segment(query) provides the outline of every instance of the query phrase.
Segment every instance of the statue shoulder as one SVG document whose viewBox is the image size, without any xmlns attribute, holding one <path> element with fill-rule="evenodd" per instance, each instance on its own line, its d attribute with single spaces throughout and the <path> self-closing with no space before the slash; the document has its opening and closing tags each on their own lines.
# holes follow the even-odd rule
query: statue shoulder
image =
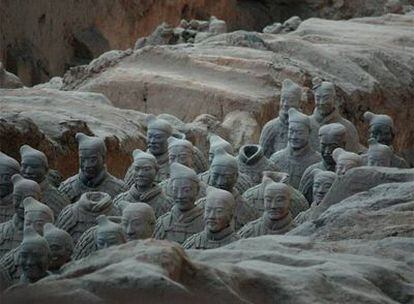
<svg viewBox="0 0 414 304">
<path fill-rule="evenodd" d="M 60 213 L 56 221 L 56 227 L 57 227 L 66 231 L 70 230 L 77 222 L 77 211 L 78 203 L 74 203 L 76 204 L 71 204 L 66 206 Z"/>
<path fill-rule="evenodd" d="M 72 259 L 74 260 L 78 260 L 85 257 L 89 255 L 93 252 L 97 250 L 96 242 L 96 238 L 97 226 L 93 226 L 84 232 L 80 237 L 77 242 L 73 252 Z"/>
<path fill-rule="evenodd" d="M 197 243 L 199 243 L 200 235 L 202 233 L 197 233 L 192 235 L 186 239 L 182 246 L 185 249 L 197 249 Z"/>
</svg>

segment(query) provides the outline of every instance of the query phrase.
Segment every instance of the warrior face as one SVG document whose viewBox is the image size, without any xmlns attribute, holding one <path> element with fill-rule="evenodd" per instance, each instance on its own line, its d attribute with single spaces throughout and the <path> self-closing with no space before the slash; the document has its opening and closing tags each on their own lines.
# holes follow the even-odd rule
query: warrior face
<svg viewBox="0 0 414 304">
<path fill-rule="evenodd" d="M 346 172 L 351 169 L 359 166 L 360 165 L 356 162 L 349 159 L 341 159 L 343 160 L 338 160 L 338 162 L 336 164 L 336 173 L 338 176 L 342 176 L 345 175 Z"/>
<path fill-rule="evenodd" d="M 285 217 L 289 213 L 290 197 L 290 193 L 288 189 L 279 189 L 265 188 L 264 199 L 264 203 L 265 211 L 267 215 L 270 220 L 279 220 Z"/>
<path fill-rule="evenodd" d="M 393 131 L 391 127 L 387 125 L 381 124 L 375 124 L 370 127 L 369 132 L 370 132 L 369 137 L 374 139 L 379 143 L 384 145 L 391 146 L 393 142 L 395 136 Z"/>
<path fill-rule="evenodd" d="M 95 178 L 104 170 L 105 166 L 105 156 L 96 149 L 84 149 L 80 150 L 79 149 L 80 167 L 82 172 L 87 179 L 91 180 Z"/>
<path fill-rule="evenodd" d="M 46 237 L 47 240 L 50 248 L 51 254 L 49 269 L 54 270 L 58 270 L 71 259 L 71 255 L 73 250 L 67 245 L 64 239 L 57 237 L 49 238 L 51 237 Z"/>
<path fill-rule="evenodd" d="M 168 150 L 168 138 L 170 135 L 168 133 L 158 129 L 148 129 L 147 134 L 147 145 L 148 149 L 152 155 L 156 156 L 161 155 L 167 152 Z"/>
<path fill-rule="evenodd" d="M 221 231 L 229 226 L 232 218 L 232 211 L 230 207 L 232 203 L 225 201 L 225 198 L 219 199 L 214 199 L 214 200 L 207 198 L 206 200 L 204 212 L 204 221 L 206 226 L 208 230 L 214 233 Z"/>
<path fill-rule="evenodd" d="M 335 96 L 331 91 L 321 89 L 323 90 L 317 90 L 315 93 L 315 101 L 316 111 L 323 117 L 325 117 L 332 113 L 335 109 L 336 105 L 335 104 Z"/>
<path fill-rule="evenodd" d="M 149 214 L 146 210 L 142 209 L 143 210 L 125 211 L 123 212 L 122 221 L 122 226 L 127 238 L 127 241 L 131 241 L 133 240 L 150 238 L 154 232 L 155 224 L 154 220 L 153 215 Z"/>
<path fill-rule="evenodd" d="M 319 205 L 329 191 L 332 186 L 334 180 L 328 179 L 315 179 L 315 181 L 313 185 L 313 200 L 316 205 Z"/>
<path fill-rule="evenodd" d="M 134 168 L 135 172 L 134 176 L 135 178 L 135 182 L 138 187 L 146 187 L 150 186 L 154 182 L 157 172 L 156 164 L 150 160 L 142 158 L 143 159 L 136 160 L 134 163 Z"/>
<path fill-rule="evenodd" d="M 25 178 L 33 180 L 37 182 L 37 183 L 41 183 L 44 179 L 47 173 L 48 168 L 47 168 L 42 160 L 38 158 L 34 157 L 26 157 L 22 159 L 21 166 L 21 175 Z"/>
<path fill-rule="evenodd" d="M 27 227 L 32 226 L 39 235 L 43 235 L 43 228 L 46 223 L 51 222 L 50 216 L 47 214 L 43 212 L 39 211 L 33 211 L 35 210 L 27 212 L 24 214 L 24 227 Z"/>
<path fill-rule="evenodd" d="M 309 135 L 310 131 L 308 126 L 304 124 L 300 123 L 293 122 L 289 123 L 288 132 L 288 141 L 290 145 L 294 150 L 298 150 L 304 148 L 307 144 L 308 146 L 309 139 Z"/>
<path fill-rule="evenodd" d="M 174 203 L 178 208 L 179 210 L 184 211 L 191 210 L 195 206 L 194 204 L 198 194 L 199 190 L 199 184 L 192 180 L 188 178 L 177 178 L 172 180 L 172 194 Z"/>
<path fill-rule="evenodd" d="M 190 168 L 194 167 L 193 166 L 193 152 L 191 151 L 187 148 L 183 146 L 177 146 L 170 147 L 168 151 L 170 165 L 172 163 L 177 162 Z"/>
<path fill-rule="evenodd" d="M 210 175 L 209 185 L 217 188 L 231 192 L 232 192 L 234 187 L 236 184 L 238 177 L 238 171 L 234 168 L 232 166 L 216 165 L 215 165 L 210 168 L 210 172 L 211 176 Z"/>
<path fill-rule="evenodd" d="M 30 282 L 35 282 L 42 278 L 46 276 L 49 263 L 49 250 L 44 246 L 35 242 L 30 242 L 26 243 L 22 243 L 22 245 L 18 257 L 18 263 L 22 271 Z"/>
</svg>

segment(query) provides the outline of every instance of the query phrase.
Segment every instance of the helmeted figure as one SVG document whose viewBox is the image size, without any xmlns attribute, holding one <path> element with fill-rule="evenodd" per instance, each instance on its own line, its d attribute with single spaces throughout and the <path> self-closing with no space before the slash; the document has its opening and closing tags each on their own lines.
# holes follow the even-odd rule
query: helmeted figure
<svg viewBox="0 0 414 304">
<path fill-rule="evenodd" d="M 392 148 L 386 145 L 381 144 L 376 141 L 375 139 L 371 138 L 369 141 L 369 148 L 367 154 L 367 162 L 368 166 L 391 167 L 391 165 L 393 158 L 394 154 Z"/>
<path fill-rule="evenodd" d="M 196 199 L 199 191 L 199 179 L 194 170 L 178 163 L 172 163 L 171 166 L 171 176 L 170 174 L 173 192 L 173 199 L 174 205 L 169 212 L 158 218 L 154 234 L 154 237 L 158 239 L 165 239 L 177 242 L 181 245 L 190 236 L 203 230 L 204 225 L 203 220 L 203 209 L 195 204 Z"/>
<path fill-rule="evenodd" d="M 283 172 L 264 171 L 262 180 L 263 180 L 260 184 L 253 187 L 249 189 L 243 194 L 243 198 L 245 199 L 247 203 L 255 208 L 257 214 L 260 215 L 265 211 L 264 204 L 264 192 L 266 184 L 266 180 L 270 179 L 276 182 L 287 183 L 288 179 L 288 174 Z M 297 190 L 289 185 L 291 192 L 291 203 L 289 209 L 291 213 L 293 218 L 301 212 L 305 211 L 309 206 L 308 202 L 302 194 Z"/>
<path fill-rule="evenodd" d="M 23 200 L 24 210 L 24 229 L 30 226 L 34 228 L 39 235 L 43 235 L 43 228 L 46 223 L 54 223 L 54 215 L 52 210 L 46 205 L 37 200 L 32 197 L 28 197 Z"/>
<path fill-rule="evenodd" d="M 210 177 L 208 181 L 208 185 L 214 187 L 227 191 L 233 194 L 235 200 L 234 223 L 234 228 L 236 231 L 244 225 L 260 216 L 253 207 L 248 204 L 239 193 L 235 186 L 238 179 L 239 170 L 237 161 L 235 157 L 229 154 L 223 148 L 218 148 L 216 152 L 210 168 Z M 204 208 L 206 198 L 204 197 L 197 202 L 198 205 Z"/>
<path fill-rule="evenodd" d="M 79 238 L 85 231 L 95 225 L 96 225 L 96 218 L 100 215 L 114 215 L 115 213 L 113 206 L 111 197 L 109 194 L 102 192 L 89 192 L 82 194 L 81 198 L 76 203 L 69 205 L 63 209 L 56 222 L 57 227 L 66 231 L 71 235 L 76 246 L 76 244 Z"/>
<path fill-rule="evenodd" d="M 289 205 L 291 202 L 291 191 L 288 185 L 281 183 L 276 183 L 270 179 L 265 179 L 266 187 L 265 185 L 264 202 L 265 210 L 260 218 L 245 225 L 238 233 L 241 238 L 257 237 L 258 236 L 272 234 L 284 234 L 289 231 L 294 227 L 291 214 L 289 210 Z"/>
<path fill-rule="evenodd" d="M 285 79 L 282 84 L 279 111 L 279 117 L 269 121 L 263 127 L 259 141 L 259 143 L 263 148 L 264 155 L 269 159 L 274 153 L 286 148 L 288 141 L 288 110 L 291 108 L 300 109 L 300 105 L 302 93 L 302 88 L 290 79 Z"/>
<path fill-rule="evenodd" d="M 170 171 L 169 167 L 168 148 L 168 143 L 167 141 L 170 136 L 172 136 L 173 130 L 171 124 L 167 121 L 163 119 L 158 119 L 153 115 L 148 115 L 146 120 L 147 122 L 147 152 L 151 154 L 156 158 L 158 166 L 158 171 L 155 180 L 156 184 L 168 178 Z M 133 166 L 130 166 L 125 176 L 124 180 L 127 185 L 130 186 L 133 184 L 134 176 L 134 171 Z"/>
<path fill-rule="evenodd" d="M 294 220 L 295 224 L 298 225 L 304 222 L 308 221 L 314 208 L 320 204 L 324 198 L 331 188 L 337 176 L 335 172 L 322 170 L 316 167 L 313 171 L 313 201 L 310 208 L 305 211 L 300 213 Z"/>
<path fill-rule="evenodd" d="M 362 156 L 355 153 L 349 152 L 341 148 L 338 148 L 333 151 L 333 157 L 336 163 L 336 171 L 335 171 L 338 176 L 341 177 L 346 174 L 347 171 L 353 168 L 358 167 L 363 165 L 363 160 Z"/>
<path fill-rule="evenodd" d="M 42 197 L 41 201 L 50 207 L 53 211 L 55 216 L 57 217 L 63 208 L 69 204 L 69 199 L 55 188 L 47 177 L 49 169 L 48 162 L 46 155 L 42 152 L 33 148 L 28 145 L 24 145 L 20 147 L 21 163 L 21 175 L 26 178 L 36 181 L 39 185 L 42 191 Z"/>
<path fill-rule="evenodd" d="M 126 236 L 128 242 L 134 240 L 151 238 L 153 234 L 155 229 L 156 219 L 154 211 L 152 207 L 145 203 L 131 203 L 124 201 L 119 204 L 124 204 L 121 221 L 121 224 Z"/>
<path fill-rule="evenodd" d="M 51 254 L 49 246 L 45 238 L 40 235 L 31 227 L 26 227 L 24 233 L 24 237 L 18 253 L 18 265 L 20 269 L 21 273 L 20 279 L 20 283 L 27 284 L 34 283 L 43 278 L 49 275 L 48 269 L 50 261 Z"/>
<path fill-rule="evenodd" d="M 259 145 L 250 144 L 240 147 L 239 153 L 237 157 L 239 172 L 248 176 L 254 185 L 261 183 L 264 171 L 279 171 L 276 165 L 265 156 L 263 152 L 263 148 Z"/>
<path fill-rule="evenodd" d="M 363 147 L 359 144 L 359 136 L 356 128 L 351 122 L 341 116 L 337 108 L 336 100 L 336 92 L 334 84 L 323 80 L 314 87 L 315 99 L 315 108 L 313 113 L 310 117 L 312 125 L 311 144 L 316 150 L 319 145 L 318 140 L 318 131 L 321 126 L 333 123 L 341 123 L 346 129 L 346 150 L 357 153 L 362 151 Z"/>
<path fill-rule="evenodd" d="M 168 140 L 168 147 L 169 161 L 170 165 L 175 162 L 177 162 L 190 168 L 194 169 L 194 147 L 191 142 L 185 139 L 179 139 L 171 136 Z M 169 200 L 172 200 L 172 185 L 170 177 L 159 184 L 165 194 Z M 203 182 L 200 181 L 200 187 L 199 194 L 198 198 L 205 197 L 207 185 Z"/>
<path fill-rule="evenodd" d="M 197 147 L 193 144 L 193 161 L 192 159 L 193 164 L 190 166 L 197 172 L 195 173 L 200 173 L 205 171 L 207 170 L 209 166 L 208 162 L 205 157 L 204 153 Z M 171 138 L 186 140 L 186 136 L 184 133 L 180 132 L 175 129 L 173 129 L 173 133 L 171 137 L 168 140 Z M 171 159 L 169 159 L 169 161 L 171 164 Z M 170 158 L 170 152 L 169 154 L 169 158 Z"/>
<path fill-rule="evenodd" d="M 211 167 L 211 165 L 217 150 L 222 149 L 231 155 L 234 155 L 234 150 L 230 143 L 225 140 L 219 136 L 214 134 L 210 134 L 209 137 L 210 148 L 209 149 L 209 163 Z M 237 180 L 235 187 L 240 194 L 244 193 L 248 189 L 254 185 L 250 177 L 243 173 L 239 172 Z M 208 186 L 210 178 L 210 169 L 198 175 L 200 180 Z"/>
<path fill-rule="evenodd" d="M 122 214 L 122 206 L 119 202 L 124 201 L 128 201 L 132 203 L 143 202 L 149 204 L 154 210 L 157 217 L 161 216 L 170 210 L 172 206 L 172 201 L 166 197 L 160 185 L 155 182 L 155 180 L 158 170 L 158 165 L 156 159 L 153 155 L 138 149 L 135 149 L 133 153 L 134 162 L 132 166 L 134 171 L 133 178 L 134 182 L 128 191 L 120 194 L 114 199 L 114 206 L 116 209 L 118 214 Z"/>
<path fill-rule="evenodd" d="M 15 213 L 9 221 L 0 224 L 0 257 L 10 250 L 18 246 L 22 240 L 23 236 L 24 220 L 25 211 L 24 210 L 23 200 L 28 197 L 32 197 L 39 200 L 41 196 L 40 186 L 34 181 L 23 178 L 20 174 L 14 174 L 11 179 L 13 184 L 13 202 L 15 210 Z"/>
<path fill-rule="evenodd" d="M 79 155 L 80 169 L 79 173 L 69 178 L 63 182 L 59 188 L 59 190 L 68 197 L 71 204 L 79 200 L 82 194 L 96 191 L 108 193 L 112 198 L 126 190 L 124 183 L 107 172 L 105 163 L 106 161 L 106 148 L 103 138 L 88 136 L 82 133 L 76 133 L 76 139 L 79 145 Z"/>
<path fill-rule="evenodd" d="M 73 252 L 74 246 L 73 240 L 69 233 L 63 230 L 56 227 L 50 223 L 46 223 L 43 228 L 43 235 L 48 243 L 51 252 L 51 256 L 49 266 L 49 270 L 53 273 L 58 273 L 63 265 L 67 263 L 71 260 L 71 256 Z"/>
<path fill-rule="evenodd" d="M 113 222 L 104 215 L 97 216 L 97 225 L 90 228 L 82 234 L 77 243 L 74 250 L 73 257 L 74 261 L 88 256 L 95 251 L 114 246 L 122 244 L 126 242 L 126 236 L 120 224 Z"/>
<path fill-rule="evenodd" d="M 207 191 L 206 201 L 204 207 L 204 218 L 205 226 L 203 231 L 188 238 L 182 246 L 186 249 L 212 249 L 224 246 L 234 241 L 236 241 L 240 238 L 234 231 L 232 225 L 235 203 L 232 193 L 225 190 L 209 187 Z"/>
<path fill-rule="evenodd" d="M 388 145 L 392 150 L 392 146 L 395 136 L 394 124 L 392 119 L 390 116 L 383 114 L 375 114 L 369 111 L 364 113 L 364 117 L 365 121 L 369 124 L 369 138 L 376 140 L 379 144 Z M 407 168 L 409 167 L 407 163 L 404 159 L 393 153 L 393 155 L 391 163 L 391 167 L 403 168 Z M 364 162 L 367 163 L 367 155 L 364 155 Z"/>
<path fill-rule="evenodd" d="M 13 217 L 15 210 L 13 203 L 13 184 L 11 178 L 14 174 L 20 173 L 20 165 L 16 160 L 1 152 L 0 153 L 0 224 L 5 222 L 9 220 Z"/>
<path fill-rule="evenodd" d="M 309 117 L 293 108 L 289 109 L 288 143 L 287 147 L 275 153 L 271 156 L 270 160 L 274 162 L 280 171 L 288 173 L 289 177 L 288 183 L 293 187 L 297 189 L 299 188 L 300 181 L 305 170 L 310 166 L 320 161 L 321 157 L 319 153 L 313 150 L 310 144 L 309 138 L 311 130 L 311 123 Z"/>
<path fill-rule="evenodd" d="M 333 151 L 337 148 L 345 148 L 346 144 L 346 128 L 342 124 L 336 123 L 332 123 L 320 127 L 319 132 L 320 152 L 322 157 L 321 161 L 308 167 L 305 171 L 300 182 L 299 191 L 305 196 L 309 203 L 312 203 L 313 199 L 313 195 L 312 191 L 313 187 L 314 169 L 318 168 L 325 171 L 330 171 L 335 172 L 336 165 L 334 160 L 332 156 Z"/>
</svg>

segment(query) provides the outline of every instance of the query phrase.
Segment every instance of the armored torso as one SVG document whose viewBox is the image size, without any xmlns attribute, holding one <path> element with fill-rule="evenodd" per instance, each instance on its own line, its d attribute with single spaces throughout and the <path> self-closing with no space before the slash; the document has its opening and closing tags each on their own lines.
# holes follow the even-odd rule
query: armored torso
<svg viewBox="0 0 414 304">
<path fill-rule="evenodd" d="M 90 192 L 95 192 L 95 191 L 108 193 L 112 198 L 122 192 L 126 191 L 125 185 L 122 180 L 116 178 L 108 173 L 109 172 L 104 171 L 101 176 L 97 178 L 94 182 L 88 185 L 81 177 L 81 173 L 71 177 L 64 181 L 59 188 L 59 191 L 68 197 L 71 203 L 77 202 L 83 193 Z"/>
<path fill-rule="evenodd" d="M 240 236 L 237 235 L 231 227 L 229 227 L 217 233 L 212 233 L 205 230 L 199 233 L 195 234 L 187 239 L 183 245 L 184 249 L 213 249 L 221 247 L 240 239 Z"/>
<path fill-rule="evenodd" d="M 118 214 L 122 214 L 122 209 L 118 202 L 124 200 L 133 203 L 141 202 L 146 203 L 151 206 L 154 210 L 155 214 L 157 218 L 169 211 L 172 207 L 172 202 L 164 193 L 159 185 L 154 184 L 152 188 L 148 191 L 141 193 L 138 190 L 134 185 L 126 192 L 119 194 L 114 200 L 114 206 Z"/>
<path fill-rule="evenodd" d="M 246 238 L 255 237 L 263 235 L 271 235 L 284 234 L 286 233 L 295 227 L 290 214 L 283 219 L 277 222 L 277 224 L 271 229 L 269 225 L 266 224 L 267 219 L 263 216 L 260 218 L 245 225 L 238 233 L 241 238 Z"/>
<path fill-rule="evenodd" d="M 60 213 L 64 207 L 65 207 L 69 204 L 69 200 L 65 195 L 58 191 L 55 187 L 51 185 L 49 180 L 45 179 L 44 181 L 39 184 L 41 188 L 42 193 L 42 197 L 41 202 L 45 204 L 51 208 L 54 213 L 54 216 L 57 217 Z"/>
<path fill-rule="evenodd" d="M 279 117 L 266 123 L 263 128 L 260 136 L 259 143 L 263 148 L 264 154 L 267 158 L 271 158 L 272 154 L 286 148 L 288 140 L 287 141 L 288 129 L 288 121 Z"/>
<path fill-rule="evenodd" d="M 181 212 L 175 205 L 169 212 L 158 218 L 155 229 L 154 236 L 157 239 L 165 239 L 183 244 L 186 239 L 190 236 L 199 232 L 203 230 L 204 226 L 203 215 L 203 209 L 197 206 L 190 210 L 185 212 Z"/>
<path fill-rule="evenodd" d="M 87 196 L 90 193 L 85 193 L 79 201 L 64 208 L 56 221 L 56 227 L 57 227 L 66 231 L 71 235 L 75 244 L 76 244 L 80 236 L 89 228 L 97 224 L 96 221 L 97 216 L 102 215 L 115 215 L 112 206 L 112 201 L 109 195 L 102 197 L 102 199 L 98 201 L 90 201 Z"/>
<path fill-rule="evenodd" d="M 23 227 L 24 223 L 18 217 L 16 213 L 9 221 L 0 224 L 0 257 L 9 251 L 19 246 L 23 239 Z"/>
<path fill-rule="evenodd" d="M 286 148 L 272 155 L 271 160 L 279 167 L 280 171 L 285 172 L 289 174 L 289 179 L 288 183 L 294 188 L 298 189 L 302 176 L 305 170 L 312 165 L 322 160 L 320 154 L 311 149 L 309 145 L 299 151 L 295 151 L 288 145 Z"/>
<path fill-rule="evenodd" d="M 12 193 L 1 199 L 0 200 L 0 224 L 5 222 L 11 219 L 13 216 L 15 212 L 15 210 L 13 202 L 13 198 Z"/>
</svg>

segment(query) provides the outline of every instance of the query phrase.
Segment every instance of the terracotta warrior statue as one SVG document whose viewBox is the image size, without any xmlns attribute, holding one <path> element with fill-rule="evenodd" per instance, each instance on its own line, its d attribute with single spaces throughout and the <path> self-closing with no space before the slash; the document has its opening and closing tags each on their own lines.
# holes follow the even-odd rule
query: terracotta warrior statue
<svg viewBox="0 0 414 304">
<path fill-rule="evenodd" d="M 66 231 L 71 235 L 76 246 L 76 244 L 80 236 L 87 230 L 96 224 L 96 218 L 100 215 L 115 215 L 111 197 L 109 194 L 102 192 L 88 192 L 81 195 L 79 201 L 64 208 L 60 214 L 56 222 L 57 227 Z"/>
<path fill-rule="evenodd" d="M 314 207 L 318 206 L 322 201 L 331 188 L 337 176 L 334 172 L 322 170 L 316 167 L 313 171 L 313 188 L 312 192 L 313 196 L 313 201 L 311 205 L 310 209 L 300 213 L 294 220 L 295 224 L 298 225 L 309 220 L 311 211 L 313 211 Z"/>
<path fill-rule="evenodd" d="M 263 175 L 263 171 L 279 171 L 276 165 L 271 161 L 264 155 L 263 148 L 259 145 L 250 144 L 240 147 L 239 153 L 237 157 L 239 172 L 248 176 L 254 185 L 260 184 L 262 180 Z"/>
<path fill-rule="evenodd" d="M 288 143 L 287 147 L 273 154 L 270 158 L 282 172 L 288 173 L 289 177 L 288 183 L 293 187 L 297 189 L 299 188 L 300 181 L 305 170 L 310 166 L 321 161 L 321 157 L 319 153 L 313 150 L 310 144 L 311 121 L 309 117 L 293 108 L 288 111 L 289 115 L 288 138 Z"/>
<path fill-rule="evenodd" d="M 365 121 L 369 124 L 369 138 L 376 140 L 379 144 L 388 145 L 392 150 L 392 146 L 395 136 L 394 124 L 392 119 L 390 116 L 383 114 L 375 114 L 368 111 L 364 113 L 364 117 Z M 404 159 L 393 153 L 393 155 L 391 163 L 391 167 L 403 168 L 407 168 L 409 167 L 407 163 Z M 364 160 L 366 164 L 367 159 L 367 155 L 364 155 Z"/>
<path fill-rule="evenodd" d="M 184 249 L 212 249 L 224 246 L 239 239 L 239 237 L 234 231 L 232 224 L 235 202 L 232 193 L 225 190 L 209 187 L 207 191 L 206 201 L 204 207 L 204 218 L 205 226 L 203 231 L 194 235 L 189 237 L 183 245 Z"/>
<path fill-rule="evenodd" d="M 209 163 L 211 167 L 211 165 L 217 150 L 221 149 L 225 151 L 230 155 L 234 156 L 234 150 L 230 143 L 225 140 L 217 135 L 213 134 L 210 134 L 209 137 L 210 148 L 209 149 Z M 244 193 L 248 189 L 253 186 L 253 182 L 251 180 L 249 176 L 243 173 L 239 172 L 237 180 L 235 187 L 239 193 Z M 208 185 L 210 178 L 210 169 L 198 175 L 201 181 Z"/>
<path fill-rule="evenodd" d="M 154 211 L 152 207 L 145 203 L 131 203 L 124 201 L 120 203 L 126 205 L 123 209 L 122 215 L 121 224 L 126 236 L 127 241 L 132 241 L 134 240 L 151 238 L 153 234 L 155 229 L 156 219 Z"/>
<path fill-rule="evenodd" d="M 17 263 L 21 272 L 20 281 L 21 284 L 29 284 L 34 283 L 43 278 L 49 275 L 48 269 L 50 261 L 51 254 L 49 246 L 45 238 L 38 234 L 34 228 L 30 227 L 26 227 L 24 233 L 24 237 L 19 250 Z"/>
<path fill-rule="evenodd" d="M 11 178 L 14 174 L 20 173 L 20 165 L 16 160 L 1 152 L 0 153 L 0 224 L 5 222 L 9 220 L 13 217 L 15 210 L 13 203 L 13 184 Z"/>
<path fill-rule="evenodd" d="M 336 174 L 340 177 L 341 177 L 346 174 L 347 171 L 353 168 L 358 167 L 363 165 L 363 160 L 362 156 L 355 153 L 349 152 L 341 148 L 338 148 L 333 151 L 333 157 L 336 163 Z"/>
<path fill-rule="evenodd" d="M 24 229 L 30 226 L 34 228 L 39 235 L 43 235 L 43 228 L 46 223 L 54 223 L 54 215 L 52 210 L 46 205 L 40 202 L 32 197 L 28 197 L 23 200 L 24 210 Z"/>
<path fill-rule="evenodd" d="M 98 250 L 126 243 L 126 237 L 121 225 L 114 222 L 109 219 L 104 215 L 97 216 L 97 221 L 98 225 L 92 227 L 85 232 L 79 239 L 75 247 L 73 255 L 73 258 L 75 261 L 88 256 L 92 253 Z"/>
<path fill-rule="evenodd" d="M 239 170 L 236 158 L 220 148 L 216 150 L 215 155 L 210 168 L 210 177 L 208 181 L 208 185 L 219 189 L 225 190 L 233 194 L 235 201 L 234 224 L 234 228 L 236 231 L 244 225 L 260 216 L 253 207 L 249 205 L 243 198 L 235 186 L 238 179 Z M 202 198 L 196 204 L 204 208 L 206 198 Z"/>
<path fill-rule="evenodd" d="M 266 185 L 264 195 L 264 202 L 265 210 L 263 214 L 260 218 L 245 225 L 238 233 L 241 238 L 246 238 L 272 234 L 284 234 L 291 230 L 294 226 L 289 208 L 291 201 L 291 192 L 289 186 L 283 183 L 276 183 L 269 179 L 270 180 L 265 180 Z"/>
<path fill-rule="evenodd" d="M 73 253 L 74 245 L 72 238 L 67 232 L 54 226 L 54 225 L 50 223 L 46 223 L 43 228 L 43 235 L 48 243 L 50 250 L 51 254 L 49 266 L 49 270 L 53 273 L 59 273 L 62 266 L 70 261 L 72 253 Z"/>
<path fill-rule="evenodd" d="M 286 148 L 288 141 L 288 110 L 291 108 L 300 109 L 300 105 L 302 94 L 302 88 L 290 79 L 285 79 L 282 84 L 279 109 L 279 117 L 269 121 L 263 127 L 260 138 L 259 143 L 263 148 L 264 155 L 269 159 L 274 153 Z"/>
<path fill-rule="evenodd" d="M 200 182 L 194 170 L 178 163 L 173 163 L 170 165 L 171 171 L 171 179 L 173 194 L 173 199 L 174 205 L 170 211 L 162 216 L 157 221 L 154 236 L 157 239 L 165 239 L 177 242 L 181 245 L 190 236 L 203 230 L 204 225 L 203 220 L 203 209 L 195 204 L 196 199 L 200 188 L 199 183 Z"/>
<path fill-rule="evenodd" d="M 15 210 L 15 213 L 9 221 L 0 224 L 0 257 L 4 255 L 5 253 L 18 246 L 23 239 L 24 217 L 24 211 L 23 200 L 28 197 L 32 197 L 39 200 L 41 196 L 41 191 L 39 186 L 36 182 L 24 178 L 18 174 L 14 174 L 11 179 L 13 184 L 13 202 Z"/>
<path fill-rule="evenodd" d="M 167 141 L 170 136 L 172 136 L 173 130 L 171 124 L 167 121 L 163 119 L 158 119 L 153 115 L 147 115 L 147 143 L 148 153 L 152 154 L 156 159 L 159 168 L 154 182 L 158 183 L 168 178 L 169 176 L 168 141 Z M 127 185 L 130 186 L 133 184 L 134 177 L 134 173 L 133 166 L 130 166 L 125 176 L 124 180 Z"/>
<path fill-rule="evenodd" d="M 164 214 L 170 210 L 172 206 L 171 200 L 166 197 L 160 185 L 157 184 L 155 180 L 158 170 L 158 166 L 156 158 L 152 155 L 136 148 L 133 153 L 134 162 L 132 167 L 134 170 L 133 178 L 134 182 L 128 191 L 120 194 L 114 199 L 114 206 L 116 209 L 118 214 L 122 214 L 122 206 L 118 203 L 125 200 L 134 203 L 142 202 L 148 204 L 153 208 L 156 215 L 158 217 Z"/>
<path fill-rule="evenodd" d="M 194 169 L 194 164 L 193 160 L 194 156 L 194 147 L 191 142 L 185 139 L 179 139 L 171 136 L 168 140 L 168 147 L 169 161 L 170 165 L 175 162 L 177 162 L 190 168 Z M 172 200 L 172 186 L 170 177 L 159 184 L 163 191 L 165 193 L 169 200 Z M 207 185 L 203 182 L 200 181 L 200 187 L 199 194 L 198 198 L 205 197 Z"/>
<path fill-rule="evenodd" d="M 60 186 L 59 190 L 68 197 L 71 203 L 73 203 L 80 199 L 81 195 L 88 192 L 98 191 L 107 193 L 112 197 L 126 190 L 124 183 L 107 172 L 106 165 L 106 148 L 103 138 L 88 136 L 82 133 L 76 133 L 76 139 L 79 145 L 79 154 L 80 172 L 64 181 Z"/>
<path fill-rule="evenodd" d="M 249 189 L 243 194 L 243 198 L 245 199 L 247 203 L 255 208 L 257 214 L 261 215 L 264 211 L 264 192 L 266 184 L 266 180 L 270 179 L 276 182 L 283 183 L 287 183 L 288 179 L 288 174 L 283 172 L 265 171 L 263 173 L 263 180 L 260 184 L 253 187 Z M 310 207 L 307 201 L 300 191 L 297 190 L 289 185 L 291 193 L 291 203 L 289 209 L 293 218 Z"/>
<path fill-rule="evenodd" d="M 322 157 L 321 161 L 308 167 L 305 171 L 300 182 L 299 189 L 306 198 L 310 204 L 312 203 L 313 197 L 312 188 L 313 190 L 313 185 L 314 169 L 318 168 L 325 171 L 330 171 L 335 172 L 335 168 L 336 164 L 332 156 L 333 151 L 337 148 L 341 148 L 345 149 L 346 143 L 346 128 L 342 124 L 336 123 L 320 126 L 319 132 L 320 152 Z"/>
<path fill-rule="evenodd" d="M 311 116 L 312 128 L 314 131 L 311 137 L 312 146 L 318 148 L 317 131 L 321 126 L 333 123 L 341 123 L 346 129 L 346 150 L 357 153 L 362 151 L 362 147 L 359 142 L 359 136 L 356 128 L 351 122 L 341 116 L 337 108 L 336 99 L 336 92 L 334 84 L 326 81 L 321 82 L 316 84 L 314 88 L 315 100 L 315 110 Z"/>
<path fill-rule="evenodd" d="M 69 199 L 65 196 L 55 188 L 47 177 L 49 169 L 47 157 L 44 153 L 33 148 L 28 145 L 24 145 L 20 147 L 21 161 L 21 175 L 26 178 L 36 181 L 39 185 L 42 191 L 42 202 L 49 206 L 53 211 L 56 218 L 65 206 L 69 204 Z"/>
<path fill-rule="evenodd" d="M 376 141 L 376 140 L 372 138 L 370 139 L 369 140 L 369 147 L 366 157 L 367 155 L 367 162 L 368 166 L 391 167 L 392 162 L 394 154 L 392 149 L 390 146 L 381 144 Z"/>
</svg>

